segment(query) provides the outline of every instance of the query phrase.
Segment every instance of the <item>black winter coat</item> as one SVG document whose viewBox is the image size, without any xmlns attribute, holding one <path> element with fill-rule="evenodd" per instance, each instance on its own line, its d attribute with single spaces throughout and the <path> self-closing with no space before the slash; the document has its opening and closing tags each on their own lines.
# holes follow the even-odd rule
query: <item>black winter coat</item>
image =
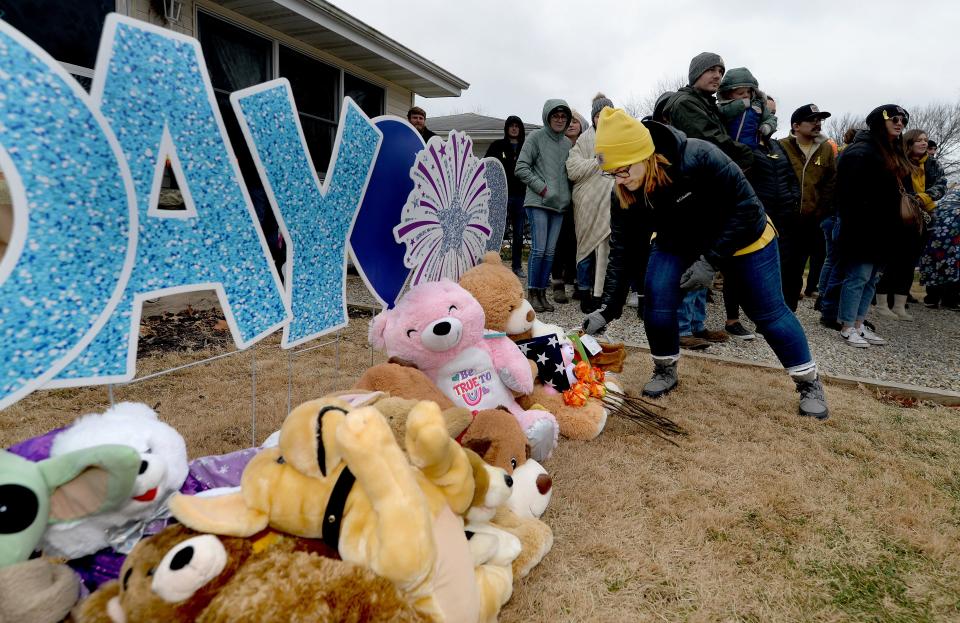
<svg viewBox="0 0 960 623">
<path fill-rule="evenodd" d="M 765 144 L 761 144 L 753 150 L 754 156 L 753 166 L 747 173 L 747 177 L 766 211 L 779 231 L 784 232 L 792 229 L 799 218 L 801 195 L 800 184 L 786 152 L 777 140 L 770 140 Z"/>
<path fill-rule="evenodd" d="M 691 138 L 706 140 L 717 146 L 743 169 L 747 169 L 752 165 L 753 154 L 749 146 L 733 141 L 722 122 L 714 95 L 706 95 L 691 86 L 686 86 L 679 89 L 665 104 L 663 113 L 671 125 Z"/>
<path fill-rule="evenodd" d="M 611 201 L 611 223 L 610 252 L 603 297 L 604 315 L 609 321 L 620 316 L 637 263 L 644 260 L 634 239 L 641 232 L 652 230 L 656 233 L 655 244 L 658 250 L 681 256 L 691 263 L 702 255 L 716 268 L 722 269 L 724 262 L 738 250 L 755 242 L 762 234 L 766 225 L 766 215 L 760 201 L 739 167 L 718 148 L 707 141 L 687 138 L 681 131 L 648 119 L 642 121 L 651 132 L 656 151 L 672 163 L 665 169 L 673 183 L 657 190 L 643 201 L 623 208 L 614 192 Z"/>
<path fill-rule="evenodd" d="M 900 216 L 900 193 L 897 177 L 886 168 L 883 159 L 868 130 L 858 132 L 853 142 L 845 148 L 838 160 L 834 199 L 840 219 L 840 228 L 837 244 L 838 253 L 848 261 L 883 264 L 897 244 L 902 227 Z"/>
</svg>

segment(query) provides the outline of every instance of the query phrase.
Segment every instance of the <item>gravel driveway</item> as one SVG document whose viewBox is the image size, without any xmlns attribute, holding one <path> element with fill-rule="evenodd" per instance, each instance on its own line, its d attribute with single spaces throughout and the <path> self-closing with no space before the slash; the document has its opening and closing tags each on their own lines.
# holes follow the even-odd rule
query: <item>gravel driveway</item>
<svg viewBox="0 0 960 623">
<path fill-rule="evenodd" d="M 942 309 L 927 309 L 921 304 L 910 304 L 909 310 L 916 320 L 912 322 L 868 318 L 876 324 L 878 334 L 888 340 L 888 345 L 863 349 L 850 348 L 842 341 L 838 333 L 819 325 L 819 313 L 812 309 L 814 298 L 801 300 L 797 315 L 809 338 L 812 352 L 824 372 L 956 391 L 960 391 L 960 313 Z M 777 363 L 774 353 L 761 336 L 753 341 L 732 340 L 714 345 L 702 352 L 756 362 Z M 647 346 L 642 322 L 631 308 L 626 308 L 623 317 L 609 325 L 606 332 L 606 339 Z M 540 314 L 541 319 L 570 329 L 580 327 L 583 318 L 577 301 L 564 305 L 555 305 L 556 312 Z M 350 303 L 374 304 L 374 300 L 357 276 L 351 275 L 348 280 L 347 295 Z M 708 329 L 722 329 L 724 313 L 721 293 L 715 293 L 714 302 L 708 303 Z M 751 330 L 754 326 L 745 318 L 740 319 Z"/>
</svg>

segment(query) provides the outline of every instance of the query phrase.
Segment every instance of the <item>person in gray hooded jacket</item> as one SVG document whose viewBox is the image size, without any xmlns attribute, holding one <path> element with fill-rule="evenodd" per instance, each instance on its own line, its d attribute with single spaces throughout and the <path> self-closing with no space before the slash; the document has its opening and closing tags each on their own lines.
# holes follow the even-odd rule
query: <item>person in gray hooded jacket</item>
<svg viewBox="0 0 960 623">
<path fill-rule="evenodd" d="M 563 135 L 572 117 L 571 109 L 563 99 L 550 99 L 544 104 L 542 117 L 544 126 L 530 134 L 524 143 L 515 168 L 515 176 L 527 186 L 524 202 L 531 231 L 531 248 L 528 265 L 528 295 L 535 312 L 554 311 L 546 295 L 553 258 L 565 211 L 569 209 L 571 197 L 565 164 L 572 143 Z"/>
</svg>

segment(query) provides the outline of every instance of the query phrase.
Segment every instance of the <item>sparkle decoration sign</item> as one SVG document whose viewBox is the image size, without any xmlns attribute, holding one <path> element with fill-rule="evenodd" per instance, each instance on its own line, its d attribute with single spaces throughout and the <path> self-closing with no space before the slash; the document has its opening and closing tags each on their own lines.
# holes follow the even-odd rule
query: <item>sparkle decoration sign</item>
<svg viewBox="0 0 960 623">
<path fill-rule="evenodd" d="M 401 221 L 393 230 L 396 241 L 405 245 L 404 265 L 412 270 L 412 285 L 447 278 L 457 282 L 461 275 L 476 264 L 485 252 L 491 233 L 489 202 L 491 194 L 485 174 L 488 162 L 476 158 L 472 152 L 472 141 L 465 133 L 450 131 L 447 141 L 435 136 L 419 154 L 410 173 L 414 185 L 401 212 Z"/>
<path fill-rule="evenodd" d="M 16 30 L 0 20 L 0 164 L 12 195 L 13 228 L 9 245 L 0 264 L 0 408 L 4 408 L 44 384 L 67 365 L 92 341 L 119 302 L 132 268 L 136 243 L 137 214 L 131 177 L 120 148 L 108 124 L 89 97 L 60 64 Z"/>
<path fill-rule="evenodd" d="M 283 329 L 282 347 L 290 348 L 345 326 L 348 321 L 345 292 L 347 243 L 382 140 L 382 134 L 350 98 L 344 99 L 330 169 L 322 187 L 314 170 L 288 81 L 280 79 L 232 93 L 231 100 L 247 142 L 254 147 L 252 153 L 276 219 L 288 244 L 285 266 L 285 296 L 294 317 Z"/>
<path fill-rule="evenodd" d="M 500 161 L 494 158 L 486 158 L 482 160 L 485 165 L 485 175 L 490 194 L 488 201 L 488 210 L 491 233 L 486 246 L 486 250 L 499 253 L 502 245 L 506 226 L 508 195 L 508 182 L 505 171 Z"/>
<path fill-rule="evenodd" d="M 52 388 L 129 380 L 134 377 L 141 304 L 148 297 L 199 290 L 215 290 L 237 347 L 244 349 L 281 327 L 289 318 L 280 283 L 220 115 L 198 40 L 118 14 L 110 14 L 104 26 L 91 95 L 117 136 L 132 175 L 139 214 L 139 241 L 136 261 L 122 300 L 94 341 L 50 384 Z M 161 177 L 167 159 L 178 176 L 187 209 L 179 211 L 157 210 Z"/>
</svg>

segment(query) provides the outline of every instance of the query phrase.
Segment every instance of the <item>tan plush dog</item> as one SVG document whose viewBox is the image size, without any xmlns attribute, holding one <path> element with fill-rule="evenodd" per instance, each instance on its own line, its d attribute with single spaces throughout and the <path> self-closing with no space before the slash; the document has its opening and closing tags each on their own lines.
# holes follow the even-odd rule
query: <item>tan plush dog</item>
<svg viewBox="0 0 960 623">
<path fill-rule="evenodd" d="M 536 319 L 535 312 L 524 297 L 523 288 L 518 278 L 509 268 L 503 265 L 498 254 L 490 252 L 484 256 L 483 261 L 466 272 L 458 283 L 479 301 L 484 311 L 487 330 L 503 332 L 515 341 L 537 336 L 534 331 Z M 537 404 L 554 415 L 562 435 L 570 439 L 589 440 L 600 434 L 606 422 L 606 412 L 601 403 L 594 399 L 588 399 L 587 404 L 581 407 L 567 405 L 560 393 L 552 392 L 538 382 L 530 395 L 517 397 L 517 402 L 525 409 L 530 409 Z"/>
<path fill-rule="evenodd" d="M 373 407 L 353 408 L 334 397 L 307 402 L 291 412 L 281 428 L 279 447 L 264 450 L 249 463 L 241 479 L 241 493 L 211 498 L 176 496 L 170 502 L 172 514 L 185 525 L 202 532 L 247 537 L 269 526 L 283 532 L 309 538 L 321 538 L 336 548 L 343 560 L 359 564 L 390 580 L 413 602 L 418 611 L 436 621 L 493 621 L 512 593 L 511 568 L 484 564 L 475 568 L 458 515 L 468 510 L 475 493 L 473 470 L 466 452 L 449 436 L 440 408 L 434 403 L 420 402 L 410 413 L 406 423 L 404 455 L 384 417 Z"/>
<path fill-rule="evenodd" d="M 530 447 L 520 426 L 510 414 L 501 410 L 482 410 L 470 419 L 457 412 L 451 401 L 441 394 L 435 398 L 443 410 L 449 433 L 488 464 L 504 470 L 512 478 L 512 490 L 506 504 L 487 514 L 482 507 L 490 508 L 490 504 L 482 502 L 478 493 L 473 505 L 477 509 L 468 528 L 495 536 L 497 543 L 491 544 L 480 536 L 470 538 L 471 549 L 478 561 L 492 560 L 510 550 L 513 545 L 495 531 L 488 531 L 477 527 L 481 520 L 513 535 L 520 540 L 520 550 L 512 564 L 514 578 L 523 577 L 542 560 L 552 547 L 553 535 L 548 525 L 538 519 L 545 510 L 552 494 L 552 481 L 544 468 L 530 457 Z M 415 368 L 395 363 L 384 363 L 368 368 L 354 386 L 354 390 L 381 392 L 388 398 L 378 398 L 375 404 L 391 414 L 390 421 L 395 431 L 403 431 L 403 402 L 414 399 L 432 399 L 439 392 L 427 376 Z"/>
<path fill-rule="evenodd" d="M 268 530 L 250 538 L 216 536 L 195 532 L 181 525 L 173 525 L 139 542 L 125 560 L 119 579 L 104 585 L 74 609 L 73 618 L 76 623 L 162 622 L 167 623 L 281 623 L 289 621 L 308 621 L 322 623 L 385 621 L 396 623 L 425 623 L 429 620 L 419 613 L 391 582 L 360 566 L 328 557 L 336 554 L 319 540 L 297 538 Z"/>
</svg>

